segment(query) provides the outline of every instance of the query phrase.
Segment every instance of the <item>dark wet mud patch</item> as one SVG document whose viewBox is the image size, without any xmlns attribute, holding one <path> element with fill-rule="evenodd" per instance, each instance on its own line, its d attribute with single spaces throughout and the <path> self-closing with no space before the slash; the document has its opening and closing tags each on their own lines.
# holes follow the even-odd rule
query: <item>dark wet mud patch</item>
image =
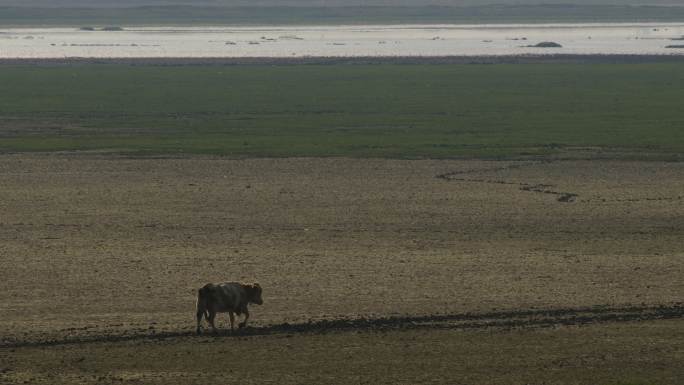
<svg viewBox="0 0 684 385">
<path fill-rule="evenodd" d="M 321 334 L 336 332 L 409 330 L 424 329 L 456 329 L 471 330 L 495 328 L 500 329 L 527 328 L 531 327 L 538 328 L 589 324 L 646 321 L 684 318 L 684 304 L 677 303 L 672 305 L 654 306 L 636 306 L 616 307 L 600 306 L 579 308 L 535 309 L 480 313 L 441 314 L 414 316 L 393 316 L 377 318 L 351 318 L 329 319 L 298 323 L 285 323 L 256 327 L 249 327 L 233 331 L 221 330 L 216 333 L 206 332 L 201 337 L 238 337 L 272 335 L 286 335 L 312 333 Z M 6 339 L 0 342 L 0 348 L 9 349 L 23 347 L 34 347 L 107 342 L 117 342 L 141 340 L 160 340 L 174 338 L 196 336 L 195 330 L 189 328 L 183 330 L 158 332 L 150 331 L 133 331 L 129 333 L 118 334 L 64 337 L 59 339 L 32 340 L 29 336 L 26 340 Z"/>
</svg>

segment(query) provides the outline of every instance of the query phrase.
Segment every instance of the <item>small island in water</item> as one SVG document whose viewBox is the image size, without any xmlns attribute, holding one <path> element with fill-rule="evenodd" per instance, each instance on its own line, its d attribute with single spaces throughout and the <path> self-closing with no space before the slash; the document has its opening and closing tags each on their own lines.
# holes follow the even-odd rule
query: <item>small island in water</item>
<svg viewBox="0 0 684 385">
<path fill-rule="evenodd" d="M 121 27 L 115 26 L 108 26 L 100 28 L 99 29 L 91 26 L 84 26 L 79 28 L 80 31 L 106 31 L 110 32 L 115 31 L 123 31 L 125 30 Z"/>
<path fill-rule="evenodd" d="M 525 47 L 542 48 L 562 48 L 562 45 L 558 43 L 554 42 L 546 41 L 548 42 L 541 42 L 537 44 L 533 45 L 528 45 Z"/>
</svg>

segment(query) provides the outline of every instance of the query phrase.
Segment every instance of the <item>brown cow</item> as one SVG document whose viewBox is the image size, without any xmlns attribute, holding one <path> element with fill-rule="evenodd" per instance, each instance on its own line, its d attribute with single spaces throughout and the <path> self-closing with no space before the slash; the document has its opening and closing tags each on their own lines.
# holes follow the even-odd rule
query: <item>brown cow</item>
<svg viewBox="0 0 684 385">
<path fill-rule="evenodd" d="M 216 333 L 216 328 L 214 324 L 216 313 L 228 312 L 230 318 L 231 330 L 234 330 L 234 312 L 238 315 L 245 314 L 245 318 L 243 322 L 239 323 L 239 328 L 245 327 L 249 317 L 248 304 L 251 303 L 262 305 L 262 287 L 257 283 L 249 284 L 245 284 L 234 282 L 225 282 L 227 283 L 214 284 L 210 283 L 199 289 L 198 294 L 196 307 L 197 325 L 197 333 L 201 335 L 201 322 L 203 315 Z"/>
</svg>

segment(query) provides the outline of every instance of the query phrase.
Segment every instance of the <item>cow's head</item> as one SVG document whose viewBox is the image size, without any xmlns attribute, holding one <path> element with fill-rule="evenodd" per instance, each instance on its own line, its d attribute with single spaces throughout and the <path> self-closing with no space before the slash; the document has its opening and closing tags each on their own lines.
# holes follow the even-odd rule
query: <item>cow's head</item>
<svg viewBox="0 0 684 385">
<path fill-rule="evenodd" d="M 263 303 L 262 294 L 262 290 L 261 286 L 257 283 L 251 284 L 243 284 L 244 289 L 247 295 L 248 302 L 260 305 L 264 304 Z"/>
</svg>

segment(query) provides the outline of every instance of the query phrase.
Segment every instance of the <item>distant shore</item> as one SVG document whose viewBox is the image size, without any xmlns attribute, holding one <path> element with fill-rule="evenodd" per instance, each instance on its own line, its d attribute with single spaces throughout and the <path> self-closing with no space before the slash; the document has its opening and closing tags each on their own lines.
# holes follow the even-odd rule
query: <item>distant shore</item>
<svg viewBox="0 0 684 385">
<path fill-rule="evenodd" d="M 357 65 L 388 64 L 432 64 L 437 65 L 460 64 L 522 64 L 565 63 L 639 63 L 662 62 L 684 62 L 684 55 L 679 54 L 665 55 L 586 55 L 564 54 L 545 54 L 539 55 L 479 56 L 402 56 L 390 57 L 386 56 L 364 57 L 245 57 L 199 58 L 79 58 L 0 58 L 0 65 L 5 66 L 28 65 L 51 66 L 86 65 L 94 64 L 111 65 L 152 66 L 225 66 L 248 65 L 336 65 L 340 64 Z"/>
<path fill-rule="evenodd" d="M 169 25 L 198 26 L 219 25 L 223 26 L 250 25 L 281 25 L 394 24 L 417 23 L 425 24 L 540 23 L 589 22 L 684 22 L 684 6 L 574 5 L 542 5 L 429 6 L 357 6 L 329 7 L 313 6 L 299 7 L 277 6 L 256 7 L 250 6 L 231 7 L 219 6 L 162 6 L 99 8 L 75 7 L 70 8 L 12 7 L 0 6 L 0 28 L 48 26 L 78 27 L 91 26 L 132 26 Z"/>
</svg>

